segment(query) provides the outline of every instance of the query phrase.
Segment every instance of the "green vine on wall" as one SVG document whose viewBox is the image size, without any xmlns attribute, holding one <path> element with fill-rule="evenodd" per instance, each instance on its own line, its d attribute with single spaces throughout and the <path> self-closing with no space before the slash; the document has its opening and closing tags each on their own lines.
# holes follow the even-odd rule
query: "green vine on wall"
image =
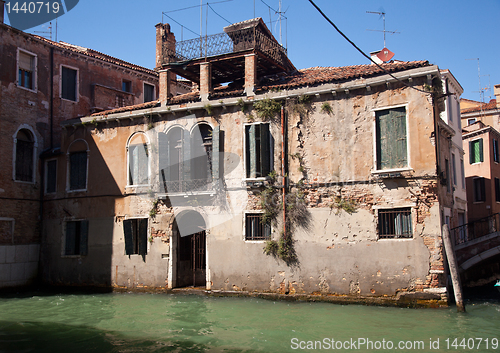
<svg viewBox="0 0 500 353">
<path fill-rule="evenodd" d="M 265 98 L 265 99 L 255 102 L 253 105 L 257 115 L 263 121 L 275 121 L 278 119 L 281 109 L 281 105 L 278 101 L 272 100 L 269 98 Z"/>
</svg>

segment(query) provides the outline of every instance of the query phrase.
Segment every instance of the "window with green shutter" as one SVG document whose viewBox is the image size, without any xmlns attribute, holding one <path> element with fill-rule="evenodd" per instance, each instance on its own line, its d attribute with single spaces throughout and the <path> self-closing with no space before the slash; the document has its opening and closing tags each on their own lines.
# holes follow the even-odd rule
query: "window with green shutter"
<svg viewBox="0 0 500 353">
<path fill-rule="evenodd" d="M 408 166 L 407 140 L 406 111 L 405 107 L 396 108 L 376 111 L 376 140 L 377 170 L 403 168 Z"/>
<path fill-rule="evenodd" d="M 271 137 L 268 123 L 260 123 L 245 126 L 246 162 L 246 178 L 252 178 L 265 177 L 272 171 L 271 156 L 272 151 L 271 148 Z"/>
<path fill-rule="evenodd" d="M 81 220 L 77 221 L 66 221 L 65 242 L 65 249 L 64 254 L 68 256 L 75 255 L 85 256 L 88 252 L 88 220 Z"/>
<path fill-rule="evenodd" d="M 469 150 L 470 164 L 479 163 L 484 161 L 483 148 L 483 138 L 472 141 L 469 142 Z"/>
</svg>

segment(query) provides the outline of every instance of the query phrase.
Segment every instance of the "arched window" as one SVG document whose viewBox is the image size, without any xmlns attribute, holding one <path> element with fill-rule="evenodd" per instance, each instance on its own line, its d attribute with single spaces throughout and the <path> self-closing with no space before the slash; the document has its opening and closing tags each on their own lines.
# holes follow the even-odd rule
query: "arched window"
<svg viewBox="0 0 500 353">
<path fill-rule="evenodd" d="M 34 182 L 34 163 L 35 141 L 33 133 L 29 130 L 25 128 L 21 128 L 17 133 L 14 140 L 15 146 L 15 157 L 14 180 L 19 181 L 30 182 Z"/>
<path fill-rule="evenodd" d="M 143 133 L 135 133 L 130 139 L 127 147 L 128 159 L 128 186 L 137 185 L 149 185 L 149 160 L 148 141 L 146 135 Z"/>
<path fill-rule="evenodd" d="M 88 151 L 88 146 L 85 140 L 77 140 L 72 143 L 68 149 L 68 191 L 83 191 L 87 189 Z"/>
</svg>

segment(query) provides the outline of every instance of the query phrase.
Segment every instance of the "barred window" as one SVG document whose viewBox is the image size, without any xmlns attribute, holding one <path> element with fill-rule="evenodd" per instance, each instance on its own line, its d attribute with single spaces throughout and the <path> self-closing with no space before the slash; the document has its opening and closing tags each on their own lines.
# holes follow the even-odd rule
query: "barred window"
<svg viewBox="0 0 500 353">
<path fill-rule="evenodd" d="M 398 209 L 378 210 L 379 236 L 380 239 L 395 238 L 412 238 L 412 233 L 411 208 L 402 208 Z"/>
<path fill-rule="evenodd" d="M 245 240 L 249 241 L 270 240 L 271 228 L 270 224 L 262 223 L 262 214 L 258 213 L 247 213 L 245 216 Z"/>
</svg>

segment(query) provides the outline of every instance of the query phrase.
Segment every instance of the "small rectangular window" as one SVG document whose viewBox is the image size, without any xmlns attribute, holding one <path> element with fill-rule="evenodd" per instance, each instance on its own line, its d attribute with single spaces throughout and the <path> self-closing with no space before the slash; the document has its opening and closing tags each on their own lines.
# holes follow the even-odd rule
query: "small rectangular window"
<svg viewBox="0 0 500 353">
<path fill-rule="evenodd" d="M 132 85 L 131 81 L 127 80 L 123 80 L 122 83 L 122 91 L 131 93 L 131 83 Z"/>
<path fill-rule="evenodd" d="M 467 120 L 468 125 L 471 125 L 475 123 L 476 122 L 476 118 L 471 118 Z"/>
<path fill-rule="evenodd" d="M 77 70 L 62 66 L 61 73 L 61 98 L 73 101 L 77 101 L 77 84 L 78 74 Z"/>
<path fill-rule="evenodd" d="M 23 51 L 18 50 L 18 86 L 23 87 L 29 89 L 35 89 L 36 71 L 36 56 Z"/>
<path fill-rule="evenodd" d="M 466 187 L 465 172 L 464 167 L 464 163 L 463 159 L 460 159 L 461 174 L 462 184 L 462 189 L 465 189 Z"/>
<path fill-rule="evenodd" d="M 446 180 L 446 184 L 447 192 L 451 192 L 451 179 L 449 163 L 448 159 L 445 159 L 445 170 L 446 174 L 445 176 Z"/>
<path fill-rule="evenodd" d="M 469 150 L 470 164 L 479 163 L 484 161 L 483 148 L 483 139 L 482 138 L 469 142 Z"/>
<path fill-rule="evenodd" d="M 270 224 L 266 224 L 262 223 L 262 214 L 258 213 L 246 213 L 245 216 L 245 240 L 249 241 L 270 240 L 271 228 Z"/>
<path fill-rule="evenodd" d="M 473 182 L 474 202 L 484 202 L 485 200 L 485 178 L 481 177 L 477 178 L 473 178 Z"/>
<path fill-rule="evenodd" d="M 56 192 L 56 185 L 57 165 L 57 160 L 53 159 L 46 162 L 45 186 L 45 191 L 47 194 Z"/>
<path fill-rule="evenodd" d="M 147 102 L 153 101 L 155 100 L 154 93 L 155 87 L 152 85 L 145 83 L 144 84 L 144 100 L 145 104 Z"/>
<path fill-rule="evenodd" d="M 66 221 L 65 244 L 64 255 L 79 255 L 83 256 L 87 255 L 88 241 L 88 220 L 82 220 L 80 221 Z"/>
<path fill-rule="evenodd" d="M 246 159 L 246 177 L 248 178 L 267 177 L 272 170 L 271 159 L 272 148 L 271 150 L 271 138 L 268 123 L 261 123 L 259 124 L 254 124 L 245 126 Z"/>
<path fill-rule="evenodd" d="M 147 255 L 147 242 L 148 222 L 148 218 L 140 218 L 138 219 L 132 219 L 124 220 L 123 224 L 124 228 L 125 248 L 125 255 L 132 255 L 136 254 L 141 255 Z"/>
<path fill-rule="evenodd" d="M 412 238 L 412 233 L 411 208 L 399 208 L 401 209 L 396 209 L 378 210 L 378 219 L 379 237 L 380 239 L 403 238 Z"/>
<path fill-rule="evenodd" d="M 500 202 L 500 179 L 498 178 L 494 178 L 495 188 L 495 198 L 496 202 Z"/>
</svg>

